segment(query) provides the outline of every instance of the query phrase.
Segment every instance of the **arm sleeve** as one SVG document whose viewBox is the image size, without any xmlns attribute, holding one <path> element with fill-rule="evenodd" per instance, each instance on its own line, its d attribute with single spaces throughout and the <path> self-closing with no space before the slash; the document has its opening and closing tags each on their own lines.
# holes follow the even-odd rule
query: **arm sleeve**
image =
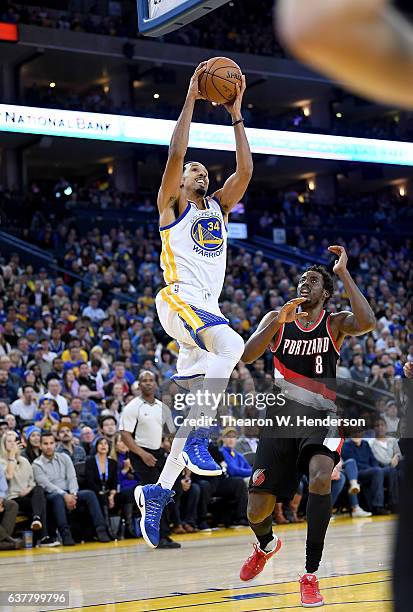
<svg viewBox="0 0 413 612">
<path fill-rule="evenodd" d="M 247 469 L 238 463 L 238 459 L 237 454 L 234 458 L 226 449 L 221 449 L 221 452 L 227 465 L 227 472 L 230 476 L 237 477 L 245 477 L 251 475 L 251 470 L 249 464 Z"/>
<path fill-rule="evenodd" d="M 103 380 L 101 375 L 98 375 L 95 380 L 96 380 L 96 391 L 99 392 L 104 392 L 104 385 Z"/>
<path fill-rule="evenodd" d="M 60 455 L 64 458 L 66 465 L 66 471 L 67 479 L 69 486 L 69 493 L 77 493 L 79 489 L 76 473 L 74 466 L 71 459 L 65 454 L 63 453 Z"/>
<path fill-rule="evenodd" d="M 85 466 L 85 478 L 87 487 L 93 491 L 98 494 L 100 490 L 100 483 L 97 482 L 96 475 L 96 467 L 94 455 L 86 459 Z"/>
<path fill-rule="evenodd" d="M 1 464 L 0 466 L 0 498 L 5 499 L 7 498 L 8 488 L 7 480 L 6 479 L 4 470 Z"/>
<path fill-rule="evenodd" d="M 348 445 L 344 443 L 341 451 L 341 455 L 344 462 L 345 461 L 350 458 L 352 458 L 352 453 L 350 453 L 350 450 Z"/>
<path fill-rule="evenodd" d="M 396 441 L 395 439 L 394 443 L 393 452 L 393 456 L 397 454 L 401 457 L 402 455 L 397 439 Z"/>
<path fill-rule="evenodd" d="M 113 459 L 109 459 L 109 477 L 108 488 L 111 490 L 115 490 L 117 489 L 118 481 L 118 465 L 117 461 Z"/>
<path fill-rule="evenodd" d="M 379 465 L 379 463 L 375 457 L 369 445 L 368 444 L 369 460 L 369 465 L 371 465 L 373 467 L 378 467 Z"/>
<path fill-rule="evenodd" d="M 16 407 L 16 400 L 10 404 L 10 408 L 11 414 L 16 415 L 14 416 L 19 416 L 19 409 L 17 405 Z"/>
<path fill-rule="evenodd" d="M 252 467 L 242 454 L 240 452 L 239 456 L 241 460 L 242 464 L 242 468 L 245 472 L 244 476 L 248 476 L 252 474 Z"/>
<path fill-rule="evenodd" d="M 36 483 L 42 487 L 47 493 L 58 493 L 64 495 L 66 491 L 51 483 L 48 478 L 42 466 L 35 461 L 33 464 L 33 470 L 34 476 Z"/>
<path fill-rule="evenodd" d="M 139 411 L 139 407 L 133 399 L 130 403 L 125 406 L 122 412 L 119 427 L 120 430 L 126 431 L 132 433 L 134 432 L 138 421 Z"/>
<path fill-rule="evenodd" d="M 63 403 L 63 407 L 59 410 L 61 416 L 67 416 L 69 411 L 68 403 L 66 399 L 66 398 L 63 397 L 64 402 L 61 403 Z"/>
<path fill-rule="evenodd" d="M 20 461 L 24 461 L 25 467 L 27 471 L 28 477 L 28 481 L 27 486 L 30 487 L 34 487 L 36 483 L 35 481 L 33 472 L 33 468 L 29 461 L 22 457 L 20 457 Z"/>
</svg>

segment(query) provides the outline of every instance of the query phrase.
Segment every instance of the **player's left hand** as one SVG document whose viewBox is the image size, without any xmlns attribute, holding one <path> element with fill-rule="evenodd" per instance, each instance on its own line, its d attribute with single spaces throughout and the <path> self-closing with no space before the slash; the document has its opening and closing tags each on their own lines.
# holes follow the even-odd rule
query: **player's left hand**
<svg viewBox="0 0 413 612">
<path fill-rule="evenodd" d="M 241 112 L 241 108 L 243 96 L 246 89 L 246 80 L 245 75 L 241 75 L 241 85 L 236 84 L 237 92 L 236 96 L 233 101 L 223 105 L 230 114 L 233 117 L 234 121 L 242 118 Z"/>
<path fill-rule="evenodd" d="M 338 256 L 340 259 L 336 260 L 333 268 L 333 272 L 338 275 L 346 271 L 347 267 L 348 256 L 343 246 L 336 245 L 328 247 L 328 251 Z"/>
</svg>

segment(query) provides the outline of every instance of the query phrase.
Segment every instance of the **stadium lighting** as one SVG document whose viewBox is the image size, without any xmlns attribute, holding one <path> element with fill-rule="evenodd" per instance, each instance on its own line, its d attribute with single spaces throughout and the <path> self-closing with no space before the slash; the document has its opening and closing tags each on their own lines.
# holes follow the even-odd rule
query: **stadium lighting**
<svg viewBox="0 0 413 612">
<path fill-rule="evenodd" d="M 82 112 L 4 104 L 0 104 L 0 131 L 94 140 L 168 146 L 175 126 L 175 121 L 142 117 Z M 309 133 L 251 128 L 246 129 L 252 152 L 256 154 L 372 163 L 413 166 L 413 143 L 396 141 L 348 137 Z M 189 146 L 193 148 L 226 151 L 235 151 L 234 129 L 227 125 L 206 124 L 193 122 L 191 126 Z"/>
</svg>

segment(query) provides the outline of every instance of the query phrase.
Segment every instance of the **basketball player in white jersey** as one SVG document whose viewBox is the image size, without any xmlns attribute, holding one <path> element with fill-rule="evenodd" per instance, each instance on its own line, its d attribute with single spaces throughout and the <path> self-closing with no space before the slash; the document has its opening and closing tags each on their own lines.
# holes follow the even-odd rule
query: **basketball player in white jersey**
<svg viewBox="0 0 413 612">
<path fill-rule="evenodd" d="M 166 285 L 157 295 L 156 304 L 159 319 L 165 331 L 179 343 L 176 380 L 193 392 L 208 391 L 217 397 L 225 391 L 229 379 L 244 350 L 244 343 L 240 335 L 230 328 L 227 320 L 220 311 L 218 301 L 225 279 L 228 214 L 243 196 L 252 176 L 253 162 L 243 123 L 241 105 L 246 85 L 244 75 L 238 87 L 235 100 L 225 106 L 231 116 L 236 142 L 236 170 L 213 195 L 207 196 L 209 182 L 208 169 L 200 162 L 184 162 L 188 146 L 190 126 L 196 101 L 201 98 L 198 86 L 198 79 L 205 66 L 204 62 L 199 65 L 191 79 L 186 99 L 171 140 L 167 162 L 158 196 L 158 204 L 162 245 L 161 264 Z M 201 475 L 221 475 L 221 468 L 208 453 L 208 419 L 214 416 L 213 405 L 207 405 L 205 393 L 204 400 L 190 410 L 188 418 L 196 420 L 198 427 L 181 426 L 175 437 L 169 457 L 157 483 L 153 485 L 138 486 L 135 491 L 135 497 L 142 514 L 141 528 L 144 539 L 151 548 L 159 544 L 159 525 L 163 509 L 173 496 L 172 487 L 184 466 Z"/>
</svg>

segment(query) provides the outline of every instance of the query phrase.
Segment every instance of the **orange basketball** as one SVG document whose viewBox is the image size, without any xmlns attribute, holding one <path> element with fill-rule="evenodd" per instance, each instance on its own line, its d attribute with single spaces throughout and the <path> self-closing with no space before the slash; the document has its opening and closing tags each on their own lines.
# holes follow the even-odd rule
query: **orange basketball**
<svg viewBox="0 0 413 612">
<path fill-rule="evenodd" d="M 199 90 L 202 96 L 212 102 L 219 104 L 224 104 L 233 100 L 236 96 L 237 91 L 236 86 L 237 84 L 241 85 L 241 79 L 242 73 L 240 68 L 233 60 L 223 57 L 216 57 L 208 60 L 204 71 L 199 78 Z"/>
</svg>

